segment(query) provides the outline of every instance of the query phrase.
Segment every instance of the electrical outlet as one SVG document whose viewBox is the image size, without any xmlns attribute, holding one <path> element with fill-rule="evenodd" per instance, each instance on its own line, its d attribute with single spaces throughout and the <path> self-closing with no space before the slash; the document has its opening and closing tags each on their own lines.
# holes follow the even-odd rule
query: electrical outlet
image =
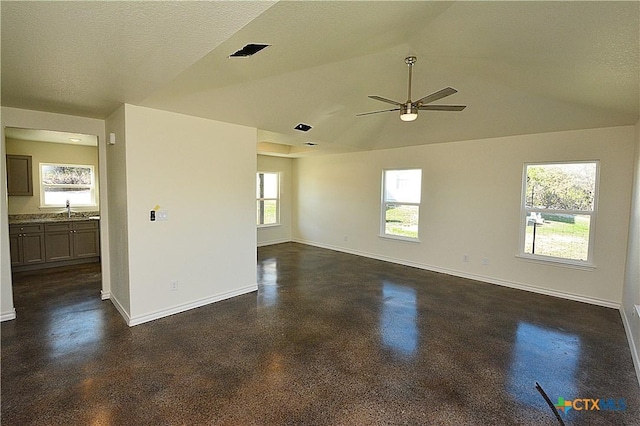
<svg viewBox="0 0 640 426">
<path fill-rule="evenodd" d="M 156 220 L 159 221 L 167 221 L 168 219 L 168 211 L 166 210 L 158 210 L 156 213 Z"/>
<path fill-rule="evenodd" d="M 468 263 L 469 261 L 469 256 L 465 254 L 462 259 L 464 263 Z"/>
<path fill-rule="evenodd" d="M 178 281 L 176 280 L 172 280 L 170 283 L 170 291 L 177 291 L 178 289 Z"/>
<path fill-rule="evenodd" d="M 344 236 L 344 240 L 345 242 L 348 241 L 348 236 Z"/>
<path fill-rule="evenodd" d="M 482 265 L 486 265 L 485 266 L 489 265 L 489 259 L 485 257 L 485 258 L 482 259 Z"/>
</svg>

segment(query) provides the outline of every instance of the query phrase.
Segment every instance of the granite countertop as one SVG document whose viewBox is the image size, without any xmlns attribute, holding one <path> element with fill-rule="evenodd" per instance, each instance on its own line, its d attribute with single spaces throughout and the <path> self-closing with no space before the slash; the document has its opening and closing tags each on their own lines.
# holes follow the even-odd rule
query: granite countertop
<svg viewBox="0 0 640 426">
<path fill-rule="evenodd" d="M 8 225 L 38 223 L 45 223 L 62 222 L 75 221 L 98 220 L 100 219 L 99 212 L 84 212 L 80 213 L 73 213 L 70 219 L 66 213 L 52 214 L 48 213 L 40 214 L 9 215 Z"/>
</svg>

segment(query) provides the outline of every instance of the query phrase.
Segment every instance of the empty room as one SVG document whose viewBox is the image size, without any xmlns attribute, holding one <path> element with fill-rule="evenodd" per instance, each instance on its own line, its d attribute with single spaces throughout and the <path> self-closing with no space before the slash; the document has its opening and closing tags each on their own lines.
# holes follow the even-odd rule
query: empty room
<svg viewBox="0 0 640 426">
<path fill-rule="evenodd" d="M 640 2 L 438 1 L 1 1 L 0 226 L 1 422 L 8 425 L 271 424 L 634 425 L 640 418 Z"/>
</svg>

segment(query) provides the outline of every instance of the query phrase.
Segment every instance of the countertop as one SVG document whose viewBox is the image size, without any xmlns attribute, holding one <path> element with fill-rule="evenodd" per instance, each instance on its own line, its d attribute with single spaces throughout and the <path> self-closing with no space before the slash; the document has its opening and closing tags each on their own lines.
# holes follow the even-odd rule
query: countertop
<svg viewBox="0 0 640 426">
<path fill-rule="evenodd" d="M 22 218 L 18 217 L 9 217 L 9 225 L 31 224 L 42 223 L 48 223 L 63 222 L 76 221 L 99 220 L 101 216 L 73 216 L 70 218 L 66 216 L 44 217 L 26 217 Z"/>
</svg>

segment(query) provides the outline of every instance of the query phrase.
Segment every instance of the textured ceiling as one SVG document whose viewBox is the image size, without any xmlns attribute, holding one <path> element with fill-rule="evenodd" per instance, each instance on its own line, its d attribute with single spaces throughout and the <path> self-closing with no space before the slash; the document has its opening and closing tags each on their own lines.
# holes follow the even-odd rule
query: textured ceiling
<svg viewBox="0 0 640 426">
<path fill-rule="evenodd" d="M 75 145 L 92 146 L 97 147 L 98 143 L 98 137 L 95 135 L 91 135 L 53 131 L 38 129 L 30 129 L 7 127 L 5 129 L 5 138 L 10 139 L 33 142 L 32 141 L 38 142 L 57 143 Z"/>
<path fill-rule="evenodd" d="M 0 5 L 2 56 L 2 105 L 100 118 L 104 118 L 125 102 L 136 104 L 205 55 L 273 4 L 273 2 L 193 2 L 47 1 L 2 1 Z"/>
<path fill-rule="evenodd" d="M 104 118 L 125 102 L 259 128 L 260 149 L 278 155 L 296 156 L 319 153 L 374 149 L 532 133 L 634 124 L 638 121 L 640 92 L 640 2 L 435 2 L 431 1 L 367 2 L 195 2 L 2 2 L 2 105 Z M 415 54 L 419 59 L 414 69 L 413 100 L 450 85 L 460 92 L 436 103 L 465 104 L 468 108 L 458 113 L 422 111 L 415 122 L 401 123 L 396 112 L 356 118 L 356 114 L 391 107 L 366 97 L 373 94 L 405 102 L 407 78 L 404 57 Z M 257 42 L 272 45 L 250 59 L 228 59 L 228 55 L 247 44 Z M 292 129 L 300 121 L 314 126 L 307 134 Z M 307 141 L 319 143 L 315 148 L 303 145 Z"/>
</svg>

